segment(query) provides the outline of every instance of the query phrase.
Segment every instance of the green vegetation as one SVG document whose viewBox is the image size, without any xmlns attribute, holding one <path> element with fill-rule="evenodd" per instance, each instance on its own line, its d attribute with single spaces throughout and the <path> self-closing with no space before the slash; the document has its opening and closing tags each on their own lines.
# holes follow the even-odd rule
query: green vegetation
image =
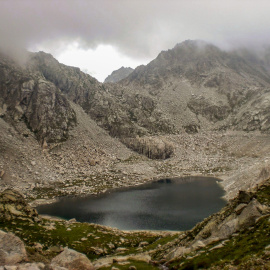
<svg viewBox="0 0 270 270">
<path fill-rule="evenodd" d="M 246 229 L 235 236 L 230 238 L 228 242 L 225 242 L 223 247 L 216 248 L 214 247 L 221 243 L 215 243 L 215 246 L 207 246 L 207 248 L 201 250 L 202 253 L 196 252 L 196 254 L 190 254 L 187 256 L 194 256 L 189 259 L 185 258 L 171 262 L 169 266 L 172 269 L 196 269 L 207 268 L 215 266 L 219 266 L 222 270 L 228 264 L 232 264 L 240 267 L 248 262 L 254 258 L 262 258 L 262 260 L 270 260 L 270 254 L 264 252 L 266 247 L 270 244 L 270 219 L 269 221 L 270 216 L 269 215 L 260 219 L 253 228 Z"/>
<path fill-rule="evenodd" d="M 154 270 L 161 269 L 157 266 L 153 266 L 155 265 L 148 264 L 145 262 L 139 261 L 129 260 L 127 264 L 126 262 L 122 263 L 121 262 L 117 263 L 117 262 L 112 264 L 112 265 L 108 267 L 103 267 L 99 269 L 102 270 L 111 270 L 112 267 L 115 267 L 119 269 L 120 270 L 127 270 L 131 269 L 128 267 L 135 266 L 137 270 L 138 269 L 149 270 Z"/>
<path fill-rule="evenodd" d="M 146 251 L 154 248 L 159 245 L 170 241 L 179 236 L 169 234 L 165 236 L 161 234 L 148 232 L 127 232 L 127 233 L 117 230 L 94 224 L 74 222 L 70 222 L 63 220 L 51 220 L 43 218 L 38 222 L 34 222 L 30 219 L 26 218 L 19 218 L 8 221 L 6 220 L 0 220 L 0 229 L 6 231 L 12 232 L 25 242 L 28 252 L 33 260 L 37 259 L 46 262 L 55 256 L 61 251 L 63 247 L 68 247 L 85 254 L 89 259 L 94 260 L 106 255 L 123 256 Z M 140 246 L 141 241 L 147 243 L 145 246 Z M 42 248 L 37 249 L 37 244 L 40 244 Z M 138 262 L 132 265 L 139 265 L 142 263 Z M 145 269 L 157 269 L 155 268 L 142 268 Z M 119 268 L 123 269 L 127 268 Z"/>
<path fill-rule="evenodd" d="M 214 269 L 225 269 L 231 265 L 232 265 L 238 269 L 270 269 L 270 214 L 267 214 L 258 219 L 254 226 L 244 229 L 233 235 L 228 240 L 216 242 L 201 249 L 190 253 L 178 259 L 173 260 L 168 265 L 170 269 L 177 269 L 181 270 L 186 269 L 206 269 L 211 267 Z M 270 180 L 269 178 L 263 185 L 259 186 L 255 192 L 250 194 L 251 198 L 254 197 L 261 203 L 268 206 L 270 205 L 270 188 L 269 184 Z M 240 197 L 234 200 L 217 214 L 213 215 L 216 218 L 223 218 L 230 215 L 237 204 Z M 193 230 L 187 233 L 187 238 L 192 239 L 192 235 L 196 235 L 204 226 L 211 217 L 196 226 Z"/>
</svg>

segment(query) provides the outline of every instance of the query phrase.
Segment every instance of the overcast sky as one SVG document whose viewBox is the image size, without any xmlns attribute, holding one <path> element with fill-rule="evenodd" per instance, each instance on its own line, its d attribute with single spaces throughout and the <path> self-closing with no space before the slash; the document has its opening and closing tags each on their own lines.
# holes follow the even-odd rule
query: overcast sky
<svg viewBox="0 0 270 270">
<path fill-rule="evenodd" d="M 43 50 L 52 54 L 61 62 L 79 67 L 84 71 L 88 72 L 101 81 L 114 70 L 124 66 L 135 67 L 140 64 L 145 64 L 157 56 L 160 51 L 170 49 L 176 44 L 188 39 L 200 39 L 214 43 L 226 49 L 237 46 L 258 47 L 264 44 L 270 44 L 270 0 L 264 0 L 116 0 L 0 0 L 0 48 L 10 48 L 23 47 L 33 51 Z"/>
</svg>

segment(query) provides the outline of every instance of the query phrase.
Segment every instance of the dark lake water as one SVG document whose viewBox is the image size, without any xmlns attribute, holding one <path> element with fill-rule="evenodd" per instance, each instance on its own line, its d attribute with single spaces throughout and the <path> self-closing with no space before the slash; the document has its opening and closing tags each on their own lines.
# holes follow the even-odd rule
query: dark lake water
<svg viewBox="0 0 270 270">
<path fill-rule="evenodd" d="M 38 213 L 56 216 L 67 219 L 75 218 L 79 221 L 100 224 L 126 230 L 185 230 L 190 229 L 198 222 L 221 209 L 227 202 L 221 198 L 224 194 L 223 190 L 217 183 L 218 179 L 203 177 L 187 177 L 183 178 L 166 179 L 139 186 L 117 190 L 97 196 L 61 198 L 57 203 L 37 207 Z"/>
</svg>

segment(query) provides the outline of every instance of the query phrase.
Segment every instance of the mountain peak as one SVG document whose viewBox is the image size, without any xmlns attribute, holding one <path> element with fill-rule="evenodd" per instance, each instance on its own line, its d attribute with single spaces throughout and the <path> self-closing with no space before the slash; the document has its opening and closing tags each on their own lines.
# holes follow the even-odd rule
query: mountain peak
<svg viewBox="0 0 270 270">
<path fill-rule="evenodd" d="M 110 83 L 115 83 L 125 78 L 131 73 L 133 72 L 133 69 L 129 67 L 125 67 L 123 66 L 117 70 L 113 71 L 105 80 L 104 82 L 107 83 L 112 82 Z"/>
</svg>

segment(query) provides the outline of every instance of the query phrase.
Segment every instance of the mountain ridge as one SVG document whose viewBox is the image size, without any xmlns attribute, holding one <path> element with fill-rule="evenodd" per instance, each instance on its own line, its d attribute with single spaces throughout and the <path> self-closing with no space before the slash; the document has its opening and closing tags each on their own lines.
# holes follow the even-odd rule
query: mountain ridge
<svg viewBox="0 0 270 270">
<path fill-rule="evenodd" d="M 9 167 L 7 158 L 1 157 L 1 174 L 8 186 L 8 179 L 15 179 L 12 183 L 20 185 L 20 171 L 27 193 L 31 194 L 31 188 L 27 188 L 28 177 L 31 186 L 36 184 L 38 192 L 32 196 L 43 196 L 43 189 L 46 185 L 46 174 L 50 170 L 48 185 L 51 189 L 54 179 L 60 185 L 51 194 L 67 194 L 79 192 L 99 192 L 95 182 L 99 182 L 101 191 L 121 185 L 130 185 L 156 178 L 189 174 L 207 174 L 219 176 L 225 179 L 223 183 L 229 197 L 233 196 L 242 185 L 246 188 L 257 179 L 256 175 L 267 162 L 260 165 L 255 165 L 255 160 L 261 164 L 269 144 L 267 137 L 270 125 L 269 118 L 269 84 L 264 78 L 268 73 L 261 67 L 245 65 L 246 61 L 236 57 L 236 65 L 228 66 L 227 62 L 235 59 L 235 53 L 227 53 L 212 45 L 205 44 L 198 46 L 196 42 L 189 41 L 177 45 L 172 49 L 162 53 L 148 65 L 139 67 L 121 82 L 112 84 L 103 84 L 76 68 L 66 66 L 60 63 L 50 55 L 43 52 L 29 54 L 29 58 L 24 67 L 19 67 L 13 62 L 7 62 L 10 71 L 7 77 L 2 76 L 0 105 L 1 111 L 2 140 L 1 144 L 8 157 L 17 153 L 15 161 Z M 8 81 L 13 82 L 12 88 L 16 96 L 14 103 L 8 103 L 7 87 Z M 44 93 L 34 86 L 44 85 L 49 87 L 47 96 L 41 95 L 39 99 L 34 99 L 33 93 Z M 25 75 L 27 83 L 32 78 L 38 78 L 41 83 L 23 85 Z M 31 115 L 37 116 L 33 108 L 43 109 L 31 126 Z M 52 99 L 50 95 L 59 95 L 54 108 L 50 104 Z M 62 188 L 64 181 L 81 188 Z M 37 156 L 37 163 L 31 153 L 31 143 Z M 242 180 L 237 168 L 240 163 L 243 168 Z M 68 113 L 63 115 L 56 110 L 57 106 Z M 8 129 L 12 130 L 12 140 L 8 136 Z M 25 159 L 24 166 L 19 166 L 21 159 Z M 42 159 L 45 165 L 46 169 L 42 170 Z M 88 186 L 83 188 L 84 178 Z M 6 69 L 1 64 L 1 73 Z M 23 151 L 25 145 L 30 151 Z M 39 124 L 35 130 L 34 122 Z M 243 72 L 238 71 L 244 65 Z M 54 121 L 49 121 L 52 114 Z M 70 125 L 68 119 L 73 119 Z M 250 144 L 259 141 L 257 145 Z M 41 146 L 40 152 L 36 149 Z M 184 57 L 184 62 L 179 61 Z M 83 120 L 78 119 L 78 114 Z M 81 166 L 79 170 L 75 166 Z M 116 152 L 115 156 L 111 149 Z"/>
<path fill-rule="evenodd" d="M 129 74 L 133 72 L 134 69 L 130 68 L 131 67 L 126 67 L 122 66 L 122 67 L 114 71 L 108 76 L 105 78 L 104 83 L 115 83 L 122 80 L 122 79 L 126 78 Z"/>
</svg>

